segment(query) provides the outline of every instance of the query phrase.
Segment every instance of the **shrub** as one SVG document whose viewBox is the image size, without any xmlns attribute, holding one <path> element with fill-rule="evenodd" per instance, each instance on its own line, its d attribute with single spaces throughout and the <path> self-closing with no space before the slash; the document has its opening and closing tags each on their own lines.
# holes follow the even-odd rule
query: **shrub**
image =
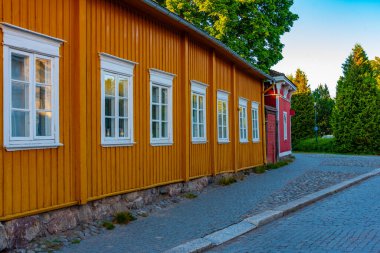
<svg viewBox="0 0 380 253">
<path fill-rule="evenodd" d="M 113 230 L 115 227 L 113 223 L 108 221 L 104 221 L 102 225 L 104 225 L 102 226 L 108 230 Z"/>
<path fill-rule="evenodd" d="M 222 177 L 218 182 L 219 185 L 226 186 L 237 182 L 237 181 L 234 177 L 228 176 L 230 177 Z"/>
<path fill-rule="evenodd" d="M 197 197 L 197 195 L 192 193 L 187 193 L 182 196 L 188 199 L 193 199 Z"/>
<path fill-rule="evenodd" d="M 335 139 L 333 138 L 327 138 L 325 139 L 319 138 L 317 143 L 315 139 L 316 138 L 308 138 L 310 139 L 305 139 L 294 145 L 293 150 L 295 151 L 312 152 L 333 153 L 335 152 Z"/>
<path fill-rule="evenodd" d="M 253 172 L 257 174 L 260 174 L 265 173 L 266 169 L 266 166 L 261 166 L 253 168 Z"/>
<path fill-rule="evenodd" d="M 136 219 L 131 213 L 127 212 L 119 212 L 118 214 L 117 212 L 113 220 L 113 221 L 118 224 L 127 224 L 132 221 L 136 220 Z"/>
</svg>

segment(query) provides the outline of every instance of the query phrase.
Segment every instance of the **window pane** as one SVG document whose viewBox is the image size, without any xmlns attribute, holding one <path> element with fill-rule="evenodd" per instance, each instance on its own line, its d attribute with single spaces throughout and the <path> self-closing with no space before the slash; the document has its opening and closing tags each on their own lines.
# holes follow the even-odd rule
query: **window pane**
<svg viewBox="0 0 380 253">
<path fill-rule="evenodd" d="M 223 109 L 223 102 L 222 101 L 218 101 L 218 107 L 217 105 L 218 109 L 217 107 L 218 113 L 222 113 Z"/>
<path fill-rule="evenodd" d="M 51 116 L 52 116 L 51 112 L 37 112 L 36 119 L 36 135 L 39 136 L 51 136 L 51 123 L 52 121 Z"/>
<path fill-rule="evenodd" d="M 109 75 L 105 75 L 105 94 L 108 95 L 115 96 L 115 79 L 114 77 Z"/>
<path fill-rule="evenodd" d="M 36 101 L 35 101 L 37 110 L 38 109 L 51 109 L 51 88 L 48 86 L 36 86 Z"/>
<path fill-rule="evenodd" d="M 168 136 L 168 123 L 164 122 L 162 122 L 162 129 L 161 127 L 162 132 L 161 130 L 162 134 L 161 137 L 163 138 L 167 138 Z"/>
<path fill-rule="evenodd" d="M 152 105 L 152 119 L 155 120 L 159 120 L 159 105 Z"/>
<path fill-rule="evenodd" d="M 223 127 L 223 138 L 227 138 L 227 127 Z"/>
<path fill-rule="evenodd" d="M 154 87 L 153 85 L 152 90 L 152 102 L 157 103 L 159 102 L 159 89 L 158 87 Z"/>
<path fill-rule="evenodd" d="M 110 97 L 106 97 L 105 100 L 105 116 L 115 116 L 115 98 Z"/>
<path fill-rule="evenodd" d="M 37 57 L 35 66 L 36 70 L 36 82 L 39 83 L 50 84 L 51 82 L 51 61 L 46 59 L 38 59 Z"/>
<path fill-rule="evenodd" d="M 159 122 L 152 122 L 152 134 L 153 138 L 157 138 L 161 137 L 159 135 Z"/>
<path fill-rule="evenodd" d="M 203 109 L 203 103 L 204 97 L 203 96 L 199 96 L 199 108 L 202 109 Z"/>
<path fill-rule="evenodd" d="M 119 116 L 122 117 L 128 117 L 128 100 L 126 99 L 119 99 Z"/>
<path fill-rule="evenodd" d="M 227 106 L 226 102 L 224 102 L 222 103 L 223 109 L 223 113 L 226 114 L 227 112 Z"/>
<path fill-rule="evenodd" d="M 218 138 L 223 138 L 223 129 L 220 125 L 218 128 Z"/>
<path fill-rule="evenodd" d="M 12 125 L 11 124 L 12 132 L 12 137 L 29 137 L 30 133 L 29 132 L 29 112 L 19 111 L 12 111 L 11 115 L 11 119 Z"/>
<path fill-rule="evenodd" d="M 193 137 L 197 138 L 198 136 L 199 138 L 198 133 L 198 125 L 197 124 L 193 124 Z"/>
<path fill-rule="evenodd" d="M 105 136 L 108 137 L 115 137 L 115 119 L 113 118 L 105 118 Z"/>
<path fill-rule="evenodd" d="M 119 119 L 119 137 L 128 137 L 128 120 L 126 119 Z"/>
<path fill-rule="evenodd" d="M 21 84 L 13 82 L 12 85 L 12 106 L 13 108 L 28 109 L 29 107 L 29 85 L 25 84 Z"/>
<path fill-rule="evenodd" d="M 168 110 L 168 106 L 162 106 L 161 109 L 161 115 L 162 113 L 161 118 L 162 121 L 167 121 L 168 119 L 168 114 L 167 116 Z"/>
<path fill-rule="evenodd" d="M 227 126 L 227 115 L 223 115 L 223 126 Z"/>
<path fill-rule="evenodd" d="M 193 118 L 193 122 L 196 123 L 198 122 L 198 119 L 197 110 L 193 110 L 193 116 L 192 114 Z"/>
<path fill-rule="evenodd" d="M 128 80 L 126 79 L 120 79 L 119 82 L 119 96 L 122 97 L 128 97 Z"/>
<path fill-rule="evenodd" d="M 200 123 L 204 123 L 204 111 L 202 110 L 200 111 L 199 112 L 199 121 Z"/>
<path fill-rule="evenodd" d="M 193 94 L 192 97 L 192 108 L 195 109 L 197 108 L 197 95 Z"/>
<path fill-rule="evenodd" d="M 218 114 L 218 126 L 222 126 L 223 124 L 223 118 L 222 114 Z"/>
<path fill-rule="evenodd" d="M 205 136 L 205 128 L 204 130 L 205 126 L 204 124 L 200 124 L 199 127 L 199 137 L 204 138 Z"/>
<path fill-rule="evenodd" d="M 25 81 L 29 81 L 29 58 L 28 56 L 20 55 L 12 53 L 12 58 L 11 69 L 12 79 L 16 80 Z"/>
<path fill-rule="evenodd" d="M 167 98 L 168 94 L 168 89 L 166 88 L 161 88 L 161 103 L 163 104 L 167 104 L 168 102 L 168 96 Z"/>
</svg>

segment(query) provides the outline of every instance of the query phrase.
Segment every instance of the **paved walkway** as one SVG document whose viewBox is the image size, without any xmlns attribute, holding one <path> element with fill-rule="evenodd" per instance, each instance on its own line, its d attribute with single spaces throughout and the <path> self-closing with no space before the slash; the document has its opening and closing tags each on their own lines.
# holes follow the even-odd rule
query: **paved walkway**
<svg viewBox="0 0 380 253">
<path fill-rule="evenodd" d="M 250 175 L 245 180 L 227 187 L 210 187 L 195 199 L 179 203 L 166 210 L 152 214 L 146 218 L 141 218 L 126 226 L 120 226 L 115 229 L 84 240 L 79 244 L 71 245 L 61 250 L 65 252 L 157 252 L 161 252 L 193 239 L 198 238 L 242 220 L 247 213 L 252 213 L 253 210 L 264 209 L 268 206 L 301 196 L 305 189 L 312 188 L 318 190 L 356 175 L 368 172 L 380 166 L 380 157 L 323 155 L 298 154 L 295 162 L 288 166 L 259 175 Z M 288 191 L 295 192 L 289 196 Z M 278 200 L 277 196 L 285 196 Z M 315 181 L 322 182 L 316 185 Z"/>
<path fill-rule="evenodd" d="M 285 217 L 240 237 L 220 247 L 214 249 L 210 252 L 327 252 L 356 252 L 360 253 L 373 252 L 380 252 L 380 175 L 337 194 L 295 213 L 291 216 Z"/>
</svg>

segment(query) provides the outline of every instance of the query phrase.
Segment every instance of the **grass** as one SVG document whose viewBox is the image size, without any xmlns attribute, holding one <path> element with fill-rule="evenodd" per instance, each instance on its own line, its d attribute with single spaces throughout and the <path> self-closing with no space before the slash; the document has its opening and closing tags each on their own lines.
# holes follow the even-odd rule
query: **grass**
<svg viewBox="0 0 380 253">
<path fill-rule="evenodd" d="M 131 213 L 127 212 L 118 212 L 120 213 L 116 213 L 114 217 L 113 222 L 117 224 L 127 224 L 132 221 L 136 220 L 136 219 Z"/>
<path fill-rule="evenodd" d="M 71 241 L 71 244 L 78 244 L 82 241 L 79 239 L 75 239 Z"/>
<path fill-rule="evenodd" d="M 219 185 L 223 186 L 227 186 L 237 182 L 237 180 L 233 177 L 231 176 L 227 176 L 229 177 L 222 177 L 218 182 Z"/>
<path fill-rule="evenodd" d="M 321 139 L 323 138 L 318 138 L 318 142 L 316 142 L 315 138 L 308 138 L 310 139 L 305 139 L 300 141 L 296 144 L 294 145 L 293 150 L 296 151 L 306 152 L 327 153 L 336 153 L 334 150 L 335 143 L 335 139 L 333 138 L 329 138 Z"/>
<path fill-rule="evenodd" d="M 252 169 L 254 173 L 259 174 L 265 173 L 266 169 L 266 166 L 258 166 L 260 167 L 255 167 Z"/>
<path fill-rule="evenodd" d="M 102 226 L 108 230 L 112 230 L 116 227 L 115 226 L 112 222 L 108 221 L 104 221 L 102 225 L 104 225 Z"/>
<path fill-rule="evenodd" d="M 192 193 L 186 193 L 182 196 L 188 199 L 192 199 L 197 198 L 197 195 Z"/>
<path fill-rule="evenodd" d="M 253 168 L 252 171 L 257 174 L 261 174 L 266 172 L 266 170 L 270 170 L 277 169 L 281 167 L 285 166 L 293 162 L 295 158 L 294 156 L 289 156 L 288 158 L 281 160 L 278 162 L 273 164 L 269 164 Z"/>
</svg>

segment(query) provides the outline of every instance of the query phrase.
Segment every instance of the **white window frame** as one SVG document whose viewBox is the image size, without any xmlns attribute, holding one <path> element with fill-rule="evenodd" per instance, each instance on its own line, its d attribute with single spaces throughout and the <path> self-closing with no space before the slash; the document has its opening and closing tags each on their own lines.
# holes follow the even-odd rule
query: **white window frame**
<svg viewBox="0 0 380 253">
<path fill-rule="evenodd" d="M 248 143 L 248 119 L 247 104 L 247 100 L 244 98 L 239 98 L 239 132 L 240 142 L 243 143 Z M 245 136 L 242 136 L 242 130 L 245 134 Z M 243 121 L 244 119 L 245 121 L 245 128 L 243 123 Z M 243 115 L 244 114 L 246 115 Z"/>
<path fill-rule="evenodd" d="M 3 32 L 3 76 L 4 80 L 3 87 L 3 105 L 4 147 L 9 151 L 35 149 L 56 148 L 63 145 L 59 141 L 59 66 L 60 48 L 64 40 L 56 38 L 32 31 L 6 23 L 2 22 L 0 26 Z M 29 108 L 30 112 L 29 125 L 30 137 L 12 137 L 11 130 L 11 70 L 11 56 L 12 52 L 29 56 L 29 72 L 30 76 L 29 93 Z M 35 95 L 36 82 L 35 79 L 35 58 L 47 59 L 51 61 L 51 110 L 52 116 L 51 125 L 51 136 L 36 136 L 36 116 Z"/>
<path fill-rule="evenodd" d="M 259 113 L 259 103 L 257 102 L 252 102 L 251 106 L 252 128 L 252 142 L 259 142 L 260 140 L 260 131 L 259 118 L 260 120 Z M 257 134 L 257 137 L 254 136 Z M 256 127 L 255 129 L 255 125 L 256 123 Z M 256 133 L 255 135 L 255 131 L 256 129 Z M 255 116 L 256 113 L 256 118 Z"/>
<path fill-rule="evenodd" d="M 229 102 L 229 94 L 228 92 L 219 90 L 218 92 L 217 90 L 217 103 L 216 107 L 217 111 L 217 127 L 218 143 L 229 143 Z M 226 134 L 227 136 L 223 137 L 225 136 L 220 137 L 220 136 L 219 130 L 220 124 L 222 128 L 226 126 L 221 125 L 222 122 L 219 121 L 219 117 L 218 106 L 219 101 L 226 103 L 226 124 L 227 122 L 226 129 Z"/>
<path fill-rule="evenodd" d="M 283 124 L 284 136 L 284 140 L 287 140 L 288 138 L 288 134 L 287 127 L 288 121 L 287 112 L 283 112 Z"/>
<path fill-rule="evenodd" d="M 207 124 L 206 107 L 206 103 L 207 99 L 206 98 L 208 85 L 200 82 L 198 81 L 192 80 L 191 83 L 191 96 L 190 100 L 191 106 L 190 104 L 191 112 L 191 128 L 192 142 L 195 143 L 203 143 L 207 142 Z M 202 107 L 203 113 L 203 114 L 204 136 L 200 137 L 200 136 L 195 137 L 194 135 L 194 131 L 193 127 L 194 123 L 199 126 L 198 127 L 198 131 L 199 131 L 199 127 L 201 124 L 199 120 L 199 108 L 196 109 L 198 117 L 197 116 L 198 121 L 197 122 L 193 122 L 193 103 L 192 99 L 194 95 L 198 98 L 196 99 L 199 100 L 199 97 L 203 97 L 203 109 Z"/>
<path fill-rule="evenodd" d="M 173 80 L 175 76 L 174 74 L 151 68 L 149 69 L 150 77 L 150 142 L 152 146 L 167 146 L 173 144 L 173 90 L 172 92 L 173 86 Z M 152 99 L 153 89 L 152 91 L 153 86 L 161 88 L 166 88 L 168 91 L 168 105 L 167 103 L 168 109 L 167 114 L 168 120 L 167 118 L 168 124 L 168 137 L 163 138 L 163 137 L 153 138 L 152 124 L 153 120 L 152 109 L 153 100 Z M 161 107 L 160 105 L 159 116 L 160 119 L 159 122 L 160 127 L 159 132 L 161 136 Z"/>
<path fill-rule="evenodd" d="M 137 63 L 127 60 L 105 53 L 99 53 L 100 60 L 101 72 L 101 140 L 101 145 L 105 147 L 110 146 L 130 146 L 134 144 L 134 127 L 133 102 L 133 78 L 134 68 Z M 108 74 L 115 77 L 115 137 L 107 137 L 105 134 L 105 97 L 104 76 Z M 128 116 L 127 114 L 128 122 L 128 129 L 127 136 L 123 137 L 119 137 L 119 131 L 117 131 L 119 127 L 119 96 L 117 91 L 118 89 L 118 80 L 121 78 L 128 80 L 128 98 L 127 96 L 128 104 Z"/>
</svg>

